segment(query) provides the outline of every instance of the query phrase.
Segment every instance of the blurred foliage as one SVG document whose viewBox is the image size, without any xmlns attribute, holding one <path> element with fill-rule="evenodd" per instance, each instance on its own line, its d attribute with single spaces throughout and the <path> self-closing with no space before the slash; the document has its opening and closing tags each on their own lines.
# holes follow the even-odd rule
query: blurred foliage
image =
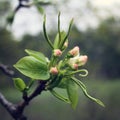
<svg viewBox="0 0 120 120">
<path fill-rule="evenodd" d="M 95 96 L 99 96 L 99 98 L 103 100 L 106 106 L 107 107 L 103 108 L 97 105 L 97 104 L 90 101 L 82 94 L 82 92 L 79 94 L 80 98 L 79 105 L 78 105 L 76 110 L 72 110 L 68 105 L 63 102 L 59 101 L 55 98 L 52 96 L 51 96 L 49 92 L 44 92 L 38 97 L 30 104 L 29 109 L 25 109 L 27 110 L 25 111 L 28 116 L 28 119 L 31 120 L 52 120 L 50 119 L 56 120 L 54 119 L 61 120 L 119 120 L 120 118 L 119 114 L 120 98 L 119 92 L 120 81 L 119 79 L 114 81 L 114 78 L 113 81 L 105 81 L 107 82 L 101 81 L 95 81 L 87 80 L 85 84 L 86 84 L 89 91 Z M 2 89 L 3 93 L 6 95 L 9 100 L 14 101 L 19 101 L 20 97 L 21 94 L 19 93 L 14 89 L 4 89 L 6 88 Z M 11 120 L 13 119 L 9 117 L 11 116 L 0 106 L 0 115 L 1 119 L 6 120 Z M 4 113 L 4 117 L 3 115 Z"/>
<path fill-rule="evenodd" d="M 10 8 L 10 5 L 8 1 L 0 1 L 0 15 L 4 15 Z"/>
<path fill-rule="evenodd" d="M 0 27 L 4 27 L 6 23 L 6 17 L 8 13 L 8 11 L 12 8 L 10 6 L 10 2 L 6 0 L 2 0 L 1 2 L 0 0 Z"/>
<path fill-rule="evenodd" d="M 18 44 L 18 42 L 14 40 L 14 39 L 11 33 L 4 29 L 0 30 L 0 62 L 5 63 L 3 64 L 8 64 L 9 65 L 14 64 L 19 57 L 20 51 Z"/>
</svg>

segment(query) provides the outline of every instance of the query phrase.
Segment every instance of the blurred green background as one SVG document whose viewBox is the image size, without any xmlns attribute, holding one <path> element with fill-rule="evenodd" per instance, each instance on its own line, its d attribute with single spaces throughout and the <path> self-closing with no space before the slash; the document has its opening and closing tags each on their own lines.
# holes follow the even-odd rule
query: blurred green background
<svg viewBox="0 0 120 120">
<path fill-rule="evenodd" d="M 69 48 L 73 48 L 77 44 L 81 50 L 81 54 L 86 54 L 89 58 L 88 62 L 85 67 L 89 72 L 88 78 L 80 78 L 86 85 L 90 94 L 100 99 L 105 103 L 106 107 L 104 109 L 95 103 L 92 102 L 85 97 L 80 90 L 79 95 L 79 103 L 75 111 L 69 105 L 59 101 L 55 98 L 48 92 L 44 92 L 30 103 L 30 104 L 25 111 L 28 116 L 28 120 L 87 120 L 120 120 L 120 96 L 119 92 L 120 88 L 120 18 L 111 15 L 104 20 L 101 20 L 99 26 L 95 28 L 89 28 L 84 31 L 78 30 L 77 26 L 73 26 L 69 40 L 70 40 L 69 44 Z M 24 51 L 27 48 L 39 51 L 44 52 L 46 56 L 50 56 L 50 51 L 44 39 L 42 32 L 41 32 L 36 35 L 26 34 L 19 40 L 13 36 L 13 33 L 4 26 L 6 16 L 11 8 L 9 1 L 4 1 L 0 3 L 0 63 L 8 65 L 13 69 L 13 64 L 15 64 L 18 59 L 26 55 Z M 12 79 L 6 76 L 0 70 L 0 91 L 4 94 L 7 99 L 15 103 L 19 102 L 21 99 L 21 93 L 14 88 Z M 11 116 L 7 113 L 5 109 L 0 105 L 0 120 L 12 120 Z M 49 34 L 53 40 L 57 31 L 51 31 Z M 15 72 L 20 75 L 17 71 Z"/>
</svg>

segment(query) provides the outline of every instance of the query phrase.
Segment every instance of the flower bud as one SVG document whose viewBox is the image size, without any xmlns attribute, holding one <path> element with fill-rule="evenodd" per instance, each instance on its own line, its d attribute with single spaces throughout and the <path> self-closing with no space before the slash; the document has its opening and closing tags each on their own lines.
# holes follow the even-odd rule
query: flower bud
<svg viewBox="0 0 120 120">
<path fill-rule="evenodd" d="M 53 54 L 55 55 L 53 56 L 61 56 L 62 55 L 62 51 L 59 49 L 55 49 Z"/>
<path fill-rule="evenodd" d="M 79 47 L 78 46 L 74 47 L 71 51 L 70 49 L 69 54 L 73 56 L 77 56 L 79 53 Z"/>
<path fill-rule="evenodd" d="M 68 46 L 68 42 L 67 40 L 64 44 L 64 47 L 67 48 Z"/>
<path fill-rule="evenodd" d="M 56 75 L 58 74 L 58 71 L 56 67 L 51 67 L 50 72 L 51 74 Z"/>
<path fill-rule="evenodd" d="M 77 65 L 76 63 L 72 65 L 72 68 L 75 70 L 77 70 L 79 66 L 78 67 L 78 63 Z"/>
<path fill-rule="evenodd" d="M 85 55 L 83 55 L 79 57 L 77 61 L 78 64 L 81 65 L 85 65 L 88 59 L 89 58 Z"/>
</svg>

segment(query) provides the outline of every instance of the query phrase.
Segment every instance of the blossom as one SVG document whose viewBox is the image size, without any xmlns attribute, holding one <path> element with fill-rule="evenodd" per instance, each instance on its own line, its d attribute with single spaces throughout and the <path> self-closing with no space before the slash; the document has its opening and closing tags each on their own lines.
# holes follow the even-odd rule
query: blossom
<svg viewBox="0 0 120 120">
<path fill-rule="evenodd" d="M 58 74 L 58 71 L 56 67 L 51 67 L 50 72 L 51 74 L 56 75 Z"/>
<path fill-rule="evenodd" d="M 80 50 L 78 46 L 76 46 L 71 50 L 70 49 L 69 54 L 73 56 L 75 56 L 79 55 L 79 50 Z"/>
<path fill-rule="evenodd" d="M 88 56 L 84 55 L 83 55 L 79 56 L 79 58 L 77 59 L 77 63 L 80 65 L 85 65 L 88 59 Z"/>
<path fill-rule="evenodd" d="M 62 51 L 59 49 L 55 49 L 53 54 L 55 55 L 53 56 L 61 56 L 62 55 Z"/>
<path fill-rule="evenodd" d="M 71 67 L 75 70 L 77 70 L 79 66 L 77 65 L 79 64 L 74 63 L 74 65 L 73 63 Z"/>
<path fill-rule="evenodd" d="M 74 68 L 76 65 L 76 69 L 78 65 L 78 67 L 86 64 L 88 58 L 87 55 L 78 55 L 74 57 L 69 59 L 68 64 L 72 67 L 70 68 Z"/>
</svg>

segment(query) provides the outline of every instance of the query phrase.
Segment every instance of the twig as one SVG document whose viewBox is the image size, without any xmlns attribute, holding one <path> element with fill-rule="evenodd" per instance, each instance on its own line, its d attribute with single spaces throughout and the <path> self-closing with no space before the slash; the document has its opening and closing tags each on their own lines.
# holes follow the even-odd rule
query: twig
<svg viewBox="0 0 120 120">
<path fill-rule="evenodd" d="M 30 1 L 28 0 L 18 0 L 19 2 L 19 3 L 14 12 L 16 13 L 20 8 L 24 7 L 25 8 L 29 8 L 31 6 L 27 4 L 22 3 L 24 2 L 28 3 Z"/>
<path fill-rule="evenodd" d="M 25 107 L 29 104 L 32 99 L 33 101 L 33 97 L 34 98 L 40 94 L 41 94 L 42 91 L 45 90 L 46 82 L 48 81 L 40 81 L 38 85 L 34 91 L 31 95 L 24 98 L 23 101 L 17 104 L 14 104 L 10 102 L 4 97 L 2 93 L 0 93 L 0 102 L 2 106 L 6 109 L 15 120 L 27 120 L 27 117 L 23 114 Z"/>
<path fill-rule="evenodd" d="M 17 105 L 19 106 L 17 106 L 20 111 L 23 112 L 25 107 L 29 104 L 31 100 L 32 100 L 37 96 L 40 94 L 41 94 L 41 92 L 45 90 L 45 88 L 47 81 L 40 81 L 38 85 L 34 91 L 30 96 L 26 96 L 24 100 L 25 101 L 23 101 L 19 104 Z"/>
<path fill-rule="evenodd" d="M 10 69 L 7 65 L 1 64 L 0 63 L 0 68 L 3 72 L 5 74 L 10 77 L 13 77 L 15 75 L 14 71 Z"/>
<path fill-rule="evenodd" d="M 22 113 L 20 117 L 18 113 L 20 112 L 17 110 L 17 109 L 16 105 L 15 105 L 7 100 L 3 95 L 4 94 L 0 93 L 0 102 L 2 106 L 6 109 L 15 120 L 28 120 L 27 119 Z M 17 119 L 17 118 L 18 118 L 19 119 Z"/>
</svg>

